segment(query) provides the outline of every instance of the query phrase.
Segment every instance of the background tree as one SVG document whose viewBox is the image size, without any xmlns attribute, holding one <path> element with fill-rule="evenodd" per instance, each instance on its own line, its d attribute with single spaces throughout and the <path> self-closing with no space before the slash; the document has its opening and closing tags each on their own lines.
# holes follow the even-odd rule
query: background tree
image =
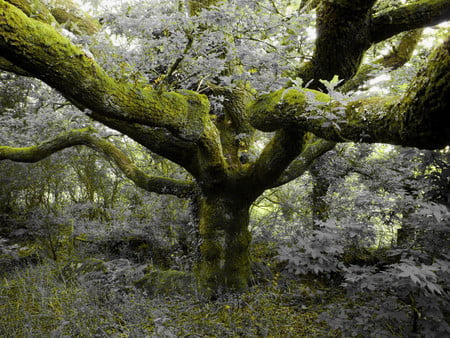
<svg viewBox="0 0 450 338">
<path fill-rule="evenodd" d="M 448 145 L 450 135 L 446 118 L 449 108 L 450 58 L 448 37 L 432 52 L 424 68 L 414 78 L 404 94 L 395 97 L 345 98 L 334 90 L 357 74 L 364 55 L 371 46 L 406 31 L 440 23 L 450 18 L 450 6 L 446 0 L 412 1 L 393 9 L 376 10 L 375 1 L 316 1 L 306 6 L 293 2 L 284 7 L 274 2 L 241 2 L 191 1 L 186 10 L 176 2 L 121 7 L 119 15 L 111 11 L 100 20 L 111 33 L 129 42 L 105 53 L 105 46 L 118 42 L 104 37 L 93 41 L 90 36 L 101 28 L 91 17 L 76 11 L 71 3 L 62 4 L 56 1 L 46 6 L 39 2 L 0 1 L 0 52 L 2 69 L 38 78 L 57 90 L 76 107 L 93 119 L 128 136 L 153 152 L 170 160 L 187 170 L 188 180 L 150 176 L 140 169 L 117 147 L 92 128 L 73 129 L 45 142 L 23 148 L 0 146 L 0 159 L 34 163 L 66 147 L 84 145 L 98 151 L 116 164 L 128 178 L 147 191 L 195 199 L 202 259 L 197 271 L 209 288 L 216 289 L 220 286 L 238 289 L 246 287 L 250 271 L 249 245 L 251 238 L 248 228 L 250 206 L 265 190 L 288 182 L 302 175 L 318 156 L 333 148 L 336 142 L 352 140 L 358 142 L 379 142 L 434 149 Z M 253 146 L 255 128 L 276 133 L 259 153 Z M 315 18 L 306 12 L 315 7 L 316 37 L 313 50 L 308 48 L 307 24 Z M 286 82 L 286 75 L 294 79 L 285 88 L 275 91 Z M 294 78 L 301 78 L 306 89 Z M 80 39 L 75 34 L 89 34 Z"/>
</svg>

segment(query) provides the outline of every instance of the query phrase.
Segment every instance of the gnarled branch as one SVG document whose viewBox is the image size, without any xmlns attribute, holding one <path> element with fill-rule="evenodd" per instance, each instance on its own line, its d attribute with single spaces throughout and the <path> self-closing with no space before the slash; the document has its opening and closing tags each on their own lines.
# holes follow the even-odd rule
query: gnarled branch
<svg viewBox="0 0 450 338">
<path fill-rule="evenodd" d="M 447 121 L 450 108 L 450 39 L 448 39 L 432 53 L 425 68 L 420 71 L 410 85 L 408 90 L 403 97 L 361 99 L 348 103 L 345 108 L 346 114 L 346 120 L 337 126 L 311 111 L 307 111 L 308 103 L 306 92 L 292 89 L 287 92 L 280 91 L 264 96 L 250 108 L 252 115 L 251 121 L 253 126 L 264 131 L 272 131 L 282 128 L 295 126 L 311 132 L 320 137 L 333 141 L 377 142 L 434 149 L 444 147 L 450 143 L 450 126 Z M 321 98 L 325 105 L 326 100 Z"/>
<path fill-rule="evenodd" d="M 193 141 L 199 140 L 204 130 L 204 124 L 208 121 L 209 101 L 202 95 L 187 91 L 181 93 L 169 92 L 158 92 L 148 87 L 135 83 L 131 84 L 120 82 L 110 77 L 93 59 L 50 26 L 37 20 L 28 17 L 19 9 L 3 0 L 0 0 L 0 55 L 34 76 L 42 80 L 59 91 L 76 106 L 82 110 L 94 111 L 99 114 L 131 122 L 135 122 L 153 127 L 160 127 L 165 128 L 180 137 Z"/>
<path fill-rule="evenodd" d="M 138 168 L 127 156 L 111 143 L 96 136 L 95 131 L 91 127 L 80 129 L 76 129 L 60 135 L 55 138 L 33 146 L 16 148 L 17 147 L 0 146 L 0 160 L 5 160 L 7 159 L 18 162 L 37 162 L 63 149 L 79 145 L 84 145 L 102 153 L 107 158 L 113 161 L 124 174 L 138 186 L 150 192 L 154 192 L 160 194 L 171 194 L 180 197 L 187 197 L 191 195 L 195 188 L 195 184 L 191 182 L 183 181 L 162 177 L 151 176 L 146 174 Z"/>
</svg>

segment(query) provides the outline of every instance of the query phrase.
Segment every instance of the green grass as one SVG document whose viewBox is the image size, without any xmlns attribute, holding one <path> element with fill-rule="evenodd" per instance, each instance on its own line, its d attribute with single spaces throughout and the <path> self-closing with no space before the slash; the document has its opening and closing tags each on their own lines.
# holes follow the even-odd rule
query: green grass
<svg viewBox="0 0 450 338">
<path fill-rule="evenodd" d="M 104 336 L 120 336 L 125 331 L 125 337 L 131 334 L 142 335 L 148 334 L 152 331 L 150 313 L 146 313 L 147 305 L 130 295 L 125 299 L 113 298 L 108 300 L 102 299 L 96 296 L 98 290 L 71 283 L 67 284 L 58 277 L 58 266 L 49 263 L 37 266 L 30 266 L 7 276 L 0 282 L 0 337 L 44 337 L 50 335 L 57 337 L 65 335 L 81 337 Z"/>
<path fill-rule="evenodd" d="M 41 265 L 29 266 L 8 274 L 0 282 L 0 337 L 60 337 L 64 336 L 75 337 L 246 337 L 323 337 L 329 334 L 316 319 L 318 314 L 316 306 L 306 306 L 297 298 L 305 292 L 299 284 L 297 289 L 282 290 L 276 281 L 254 287 L 242 295 L 226 295 L 213 302 L 178 294 L 150 296 L 138 291 L 116 291 L 109 294 L 103 285 L 92 283 L 66 283 L 58 277 L 60 269 L 55 263 L 48 262 Z"/>
</svg>

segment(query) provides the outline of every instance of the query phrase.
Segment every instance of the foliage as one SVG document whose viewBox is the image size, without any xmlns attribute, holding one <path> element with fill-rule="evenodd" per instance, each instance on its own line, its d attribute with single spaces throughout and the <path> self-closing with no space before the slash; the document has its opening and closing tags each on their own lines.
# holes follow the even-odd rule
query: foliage
<svg viewBox="0 0 450 338">
<path fill-rule="evenodd" d="M 114 335 L 119 335 L 124 332 L 134 335 L 145 335 L 152 331 L 149 325 L 150 312 L 142 303 L 143 299 L 137 295 L 129 294 L 111 294 L 112 299 L 104 303 L 100 302 L 95 292 L 88 292 L 88 288 L 80 285 L 66 284 L 57 278 L 55 274 L 58 269 L 50 263 L 38 266 L 29 267 L 22 271 L 18 271 L 9 278 L 2 281 L 0 289 L 0 302 L 1 314 L 0 335 L 5 336 L 94 336 L 104 337 Z M 126 308 L 122 304 L 127 304 Z"/>
<path fill-rule="evenodd" d="M 107 33 L 111 32 L 121 39 L 121 43 L 116 43 L 113 55 L 115 62 L 111 64 L 110 53 L 104 55 L 106 65 L 113 65 L 118 69 L 111 69 L 112 73 L 122 74 L 117 57 L 134 69 L 128 76 L 144 77 L 146 81 L 157 86 L 170 86 L 174 88 L 186 88 L 202 91 L 207 90 L 208 82 L 232 88 L 242 81 L 249 81 L 254 89 L 263 92 L 277 89 L 288 80 L 282 74 L 297 62 L 305 58 L 312 42 L 305 28 L 313 22 L 312 15 L 296 12 L 288 3 L 278 7 L 271 1 L 256 2 L 247 0 L 225 3 L 202 10 L 197 16 L 188 16 L 179 7 L 176 1 L 163 2 L 159 1 L 150 1 L 135 7 L 132 2 L 126 2 L 113 11 L 109 10 L 101 17 Z M 100 38 L 96 48 L 104 49 L 108 41 Z M 228 72 L 229 65 L 242 66 L 238 72 Z M 281 38 L 282 44 L 277 43 Z M 295 35 L 288 34 L 295 31 Z"/>
<path fill-rule="evenodd" d="M 403 335 L 418 334 L 425 336 L 447 336 L 450 332 L 450 326 L 447 321 L 450 302 L 449 292 L 450 280 L 450 272 L 448 267 L 450 236 L 448 210 L 444 214 L 440 214 L 439 220 L 427 226 L 435 231 L 434 236 L 420 235 L 421 240 L 416 242 L 419 246 L 409 243 L 408 248 L 392 249 L 388 253 L 396 258 L 397 262 L 386 265 L 376 266 L 359 266 L 355 265 L 343 266 L 342 271 L 345 280 L 343 284 L 350 298 L 347 304 L 331 304 L 329 313 L 324 313 L 319 317 L 328 323 L 332 328 L 337 329 L 345 335 L 355 336 L 360 334 L 375 333 L 381 335 Z M 432 210 L 422 210 L 417 213 L 430 215 L 439 212 L 439 207 Z M 440 239 L 440 249 L 437 255 L 433 241 Z"/>
<path fill-rule="evenodd" d="M 321 229 L 315 230 L 303 237 L 297 238 L 295 242 L 289 245 L 280 245 L 278 259 L 287 262 L 287 269 L 296 274 L 307 274 L 311 272 L 315 274 L 324 273 L 328 273 L 338 271 L 341 267 L 340 258 L 344 252 L 344 243 L 342 240 L 342 232 L 331 222 L 326 222 Z"/>
</svg>

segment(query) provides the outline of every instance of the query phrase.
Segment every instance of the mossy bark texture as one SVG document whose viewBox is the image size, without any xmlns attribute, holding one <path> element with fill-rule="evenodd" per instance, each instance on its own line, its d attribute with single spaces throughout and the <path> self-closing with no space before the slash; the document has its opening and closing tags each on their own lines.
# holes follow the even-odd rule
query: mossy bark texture
<svg viewBox="0 0 450 338">
<path fill-rule="evenodd" d="M 450 127 L 447 122 L 450 109 L 450 37 L 432 52 L 425 67 L 417 74 L 406 93 L 400 97 L 390 97 L 361 99 L 349 102 L 344 107 L 346 115 L 344 120 L 338 126 L 334 125 L 325 117 L 317 118 L 317 112 L 312 112 L 306 108 L 308 104 L 305 90 L 292 89 L 283 97 L 284 90 L 262 96 L 250 109 L 252 115 L 251 120 L 254 127 L 266 131 L 272 131 L 282 128 L 296 126 L 301 130 L 308 130 L 320 137 L 338 142 L 347 141 L 377 143 L 386 143 L 433 149 L 444 147 L 450 143 Z M 327 110 L 327 103 L 320 109 Z"/>
<path fill-rule="evenodd" d="M 249 248 L 251 237 L 248 227 L 249 219 L 249 206 L 247 202 L 242 201 L 236 196 L 215 196 L 208 198 L 203 198 L 200 203 L 199 208 L 199 228 L 202 241 L 200 248 L 203 259 L 199 264 L 197 268 L 197 275 L 204 285 L 211 291 L 217 291 L 217 285 L 221 285 L 230 289 L 243 289 L 247 287 L 248 279 L 250 275 L 250 265 Z"/>
</svg>

